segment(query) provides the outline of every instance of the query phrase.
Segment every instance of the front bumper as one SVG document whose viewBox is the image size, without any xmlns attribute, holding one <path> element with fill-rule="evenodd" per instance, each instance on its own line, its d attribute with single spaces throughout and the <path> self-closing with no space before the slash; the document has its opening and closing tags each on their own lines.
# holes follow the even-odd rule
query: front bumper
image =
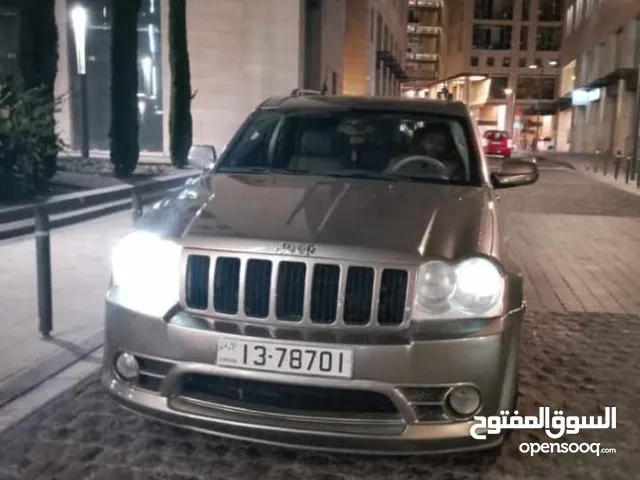
<svg viewBox="0 0 640 480">
<path fill-rule="evenodd" d="M 299 448 L 372 454 L 403 454 L 438 453 L 489 448 L 501 444 L 503 436 L 487 436 L 487 440 L 474 440 L 469 433 L 473 420 L 454 420 L 444 417 L 422 417 L 417 403 L 406 392 L 409 387 L 423 388 L 427 391 L 444 391 L 452 385 L 474 384 L 482 394 L 482 405 L 476 415 L 492 415 L 510 409 L 516 386 L 517 362 L 523 307 L 504 317 L 485 322 L 474 330 L 443 338 L 422 331 L 406 343 L 385 344 L 354 344 L 353 378 L 349 379 L 322 378 L 219 367 L 214 362 L 220 332 L 215 329 L 179 326 L 158 318 L 142 315 L 123 307 L 111 293 L 107 300 L 104 360 L 102 382 L 114 398 L 127 408 L 179 426 L 231 438 Z M 283 386 L 336 389 L 344 392 L 346 401 L 358 391 L 383 396 L 394 406 L 395 412 L 377 415 L 363 414 L 310 413 L 305 411 L 275 409 L 248 404 L 197 398 L 185 393 L 183 386 L 194 376 L 248 382 L 271 382 Z M 117 352 L 131 352 L 148 365 L 165 365 L 163 370 L 149 369 L 147 382 L 126 382 L 113 370 Z"/>
</svg>

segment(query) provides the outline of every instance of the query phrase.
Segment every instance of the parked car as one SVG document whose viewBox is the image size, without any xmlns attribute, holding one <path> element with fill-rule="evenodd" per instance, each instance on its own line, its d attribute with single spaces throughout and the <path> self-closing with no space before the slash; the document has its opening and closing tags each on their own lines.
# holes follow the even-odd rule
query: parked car
<svg viewBox="0 0 640 480">
<path fill-rule="evenodd" d="M 515 410 L 522 322 L 525 309 L 522 274 L 506 254 L 497 189 L 530 184 L 538 179 L 536 164 L 517 160 L 504 161 L 501 171 L 489 174 L 468 108 L 461 102 L 338 96 L 298 92 L 267 100 L 254 110 L 218 159 L 212 147 L 198 145 L 189 157 L 203 168 L 201 176 L 147 210 L 112 252 L 112 280 L 107 293 L 102 382 L 114 399 L 130 409 L 181 426 L 226 437 L 300 448 L 383 454 L 441 452 L 490 448 L 502 444 L 504 431 L 478 440 L 469 435 L 476 416 Z"/>
<path fill-rule="evenodd" d="M 510 158 L 512 153 L 513 144 L 508 132 L 499 130 L 488 130 L 484 133 L 482 142 L 485 155 L 498 156 L 506 158 Z"/>
<path fill-rule="evenodd" d="M 555 146 L 555 143 L 552 137 L 546 137 L 538 141 L 537 149 L 540 151 L 549 151 L 554 150 Z"/>
</svg>

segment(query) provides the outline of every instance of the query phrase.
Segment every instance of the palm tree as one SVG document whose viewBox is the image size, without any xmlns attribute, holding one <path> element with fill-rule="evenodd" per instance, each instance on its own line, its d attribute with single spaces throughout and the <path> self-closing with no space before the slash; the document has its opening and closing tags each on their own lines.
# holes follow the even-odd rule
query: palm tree
<svg viewBox="0 0 640 480">
<path fill-rule="evenodd" d="M 190 70 L 186 26 L 186 7 L 185 0 L 169 0 L 169 52 L 171 72 L 171 96 L 169 126 L 171 158 L 173 165 L 179 168 L 184 168 L 187 163 L 188 152 L 191 146 L 192 138 L 192 119 L 190 109 L 191 99 Z"/>
<path fill-rule="evenodd" d="M 111 111 L 110 144 L 110 159 L 114 167 L 116 176 L 128 176 L 135 170 L 138 161 L 139 153 L 138 84 L 138 57 L 137 18 L 140 8 L 141 0 L 112 0 L 111 55 Z"/>
</svg>

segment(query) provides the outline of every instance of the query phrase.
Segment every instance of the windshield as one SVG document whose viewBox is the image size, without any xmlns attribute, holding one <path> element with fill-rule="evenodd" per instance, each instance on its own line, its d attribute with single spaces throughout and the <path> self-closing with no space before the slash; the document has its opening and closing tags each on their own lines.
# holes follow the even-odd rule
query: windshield
<svg viewBox="0 0 640 480">
<path fill-rule="evenodd" d="M 504 140 L 508 139 L 508 133 L 503 131 L 495 131 L 491 130 L 493 131 L 487 131 L 485 134 L 485 138 L 495 141 Z"/>
<path fill-rule="evenodd" d="M 315 112 L 259 111 L 252 116 L 220 160 L 217 171 L 221 173 L 243 172 L 333 176 L 431 182 L 470 185 L 480 185 L 479 168 L 470 125 L 464 117 L 410 113 L 349 110 Z"/>
</svg>

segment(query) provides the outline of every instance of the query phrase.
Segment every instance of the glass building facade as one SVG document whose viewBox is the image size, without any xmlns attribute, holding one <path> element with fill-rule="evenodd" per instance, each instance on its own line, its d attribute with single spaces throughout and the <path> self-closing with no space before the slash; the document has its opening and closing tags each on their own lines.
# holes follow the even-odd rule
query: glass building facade
<svg viewBox="0 0 640 480">
<path fill-rule="evenodd" d="M 67 8 L 70 13 L 71 8 L 79 4 L 87 9 L 89 23 L 86 38 L 86 46 L 90 148 L 97 150 L 109 150 L 111 57 L 110 52 L 111 20 L 111 0 L 67 0 Z M 138 20 L 138 107 L 140 123 L 140 151 L 161 152 L 163 148 L 163 125 L 161 39 L 160 0 L 142 0 Z M 72 130 L 72 142 L 74 149 L 79 149 L 82 135 L 80 85 L 76 63 L 75 45 L 72 26 L 69 21 L 68 33 L 68 50 L 70 82 L 70 99 Z"/>
</svg>

